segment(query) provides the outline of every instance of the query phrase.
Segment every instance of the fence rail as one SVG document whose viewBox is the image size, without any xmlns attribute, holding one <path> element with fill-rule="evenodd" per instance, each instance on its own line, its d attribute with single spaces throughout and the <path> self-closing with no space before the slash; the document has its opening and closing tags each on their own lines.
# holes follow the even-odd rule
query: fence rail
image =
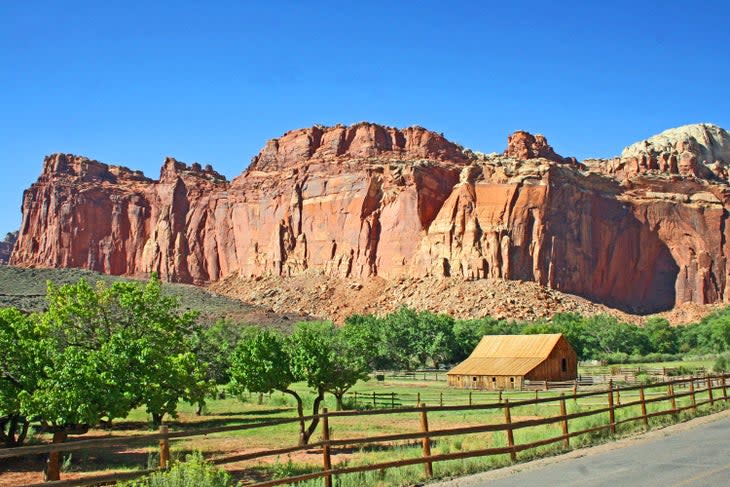
<svg viewBox="0 0 730 487">
<path fill-rule="evenodd" d="M 333 476 L 367 471 L 423 464 L 426 476 L 433 476 L 432 464 L 436 462 L 492 455 L 509 454 L 514 462 L 519 452 L 560 442 L 564 448 L 569 448 L 571 439 L 581 435 L 606 430 L 613 434 L 620 425 L 641 421 L 644 429 L 648 429 L 650 418 L 677 414 L 722 401 L 726 407 L 728 398 L 726 381 L 730 374 L 682 378 L 644 385 L 636 385 L 617 388 L 610 381 L 606 389 L 579 392 L 511 401 L 507 398 L 497 403 L 428 406 L 422 402 L 418 406 L 364 411 L 341 411 L 333 412 L 323 409 L 320 414 L 304 417 L 305 422 L 318 417 L 323 425 L 322 440 L 308 444 L 248 453 L 213 457 L 212 463 L 222 465 L 307 450 L 321 449 L 323 470 L 287 478 L 270 480 L 248 485 L 252 487 L 265 487 L 319 478 L 323 478 L 325 487 L 331 486 Z M 169 460 L 169 443 L 170 439 L 200 436 L 216 433 L 263 428 L 284 424 L 301 422 L 301 418 L 293 417 L 274 420 L 262 423 L 211 428 L 187 432 L 168 432 L 165 427 L 158 433 L 136 436 L 77 441 L 0 450 L 0 459 L 74 451 L 92 448 L 108 448 L 160 440 L 160 466 L 167 467 Z M 330 436 L 329 421 L 345 417 L 383 415 L 385 414 L 417 414 L 420 419 L 420 431 L 355 438 L 334 438 Z M 332 466 L 331 447 L 351 446 L 419 440 L 422 444 L 422 456 L 373 464 L 340 467 Z M 430 448 L 432 439 L 461 435 L 492 432 L 505 432 L 508 446 L 433 455 Z M 428 413 L 455 411 L 483 411 L 504 410 L 504 422 L 472 426 L 429 430 Z M 88 485 L 126 480 L 149 474 L 151 470 L 91 476 L 77 479 L 56 481 L 29 485 L 37 487 Z M 516 444 L 514 433 L 523 429 L 560 424 L 560 434 L 528 443 Z M 559 414 L 536 419 L 512 420 L 512 412 L 518 407 L 549 404 L 559 406 Z M 571 420 L 606 415 L 608 419 L 604 423 L 571 432 Z M 591 401 L 587 410 L 567 413 L 566 400 L 599 399 L 595 402 Z M 640 406 L 640 415 L 616 420 L 617 411 Z M 667 408 L 648 412 L 647 406 L 668 403 Z M 689 397 L 688 404 L 680 405 L 677 401 Z"/>
</svg>

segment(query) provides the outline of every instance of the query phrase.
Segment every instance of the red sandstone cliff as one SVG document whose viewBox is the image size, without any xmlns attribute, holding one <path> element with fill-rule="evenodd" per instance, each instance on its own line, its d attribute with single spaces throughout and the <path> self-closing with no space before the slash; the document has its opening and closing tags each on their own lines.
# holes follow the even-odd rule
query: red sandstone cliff
<svg viewBox="0 0 730 487">
<path fill-rule="evenodd" d="M 189 166 L 168 158 L 157 181 L 145 178 L 141 173 L 69 155 L 57 154 L 46 158 L 41 178 L 24 194 L 22 227 L 11 263 L 19 266 L 82 267 L 113 274 L 140 275 L 156 270 L 165 279 L 201 284 L 236 274 L 288 276 L 306 271 L 346 277 L 452 276 L 471 279 L 494 278 L 528 280 L 633 311 L 651 311 L 686 302 L 729 302 L 726 221 L 730 201 L 723 161 L 718 161 L 716 171 L 698 160 L 703 144 L 682 145 L 674 167 L 672 154 L 636 153 L 611 161 L 586 161 L 586 166 L 557 155 L 543 137 L 520 132 L 510 137 L 507 152 L 501 156 L 477 156 L 446 140 L 443 136 L 418 127 L 398 129 L 363 123 L 348 127 L 315 127 L 293 131 L 267 143 L 244 174 L 229 182 L 209 167 Z"/>
</svg>

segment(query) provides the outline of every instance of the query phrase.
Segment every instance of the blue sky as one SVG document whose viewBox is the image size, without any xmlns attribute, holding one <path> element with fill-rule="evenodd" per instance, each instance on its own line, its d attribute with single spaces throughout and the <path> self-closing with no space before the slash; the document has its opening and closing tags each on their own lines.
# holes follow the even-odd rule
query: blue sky
<svg viewBox="0 0 730 487">
<path fill-rule="evenodd" d="M 508 133 L 520 129 L 543 133 L 560 154 L 582 158 L 616 155 L 628 144 L 674 126 L 709 121 L 730 129 L 730 28 L 730 5 L 725 2 L 436 2 L 429 1 L 311 2 L 140 2 L 8 1 L 0 2 L 0 147 L 3 159 L 0 183 L 0 233 L 19 227 L 22 191 L 38 177 L 44 154 L 68 152 L 138 169 L 155 178 L 166 154 L 187 162 L 210 163 L 229 178 L 239 175 L 266 140 L 291 129 L 318 124 L 352 123 L 365 120 L 396 126 L 422 125 L 476 151 L 503 151 Z"/>
</svg>

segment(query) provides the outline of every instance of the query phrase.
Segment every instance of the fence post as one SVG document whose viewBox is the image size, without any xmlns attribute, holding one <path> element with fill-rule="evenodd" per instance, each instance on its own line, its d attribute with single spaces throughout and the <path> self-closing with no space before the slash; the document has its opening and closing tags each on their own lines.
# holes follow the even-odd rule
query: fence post
<svg viewBox="0 0 730 487">
<path fill-rule="evenodd" d="M 425 404 L 421 404 L 420 419 L 420 425 L 422 433 L 426 433 L 429 431 L 427 413 Z M 431 456 L 430 438 L 426 436 L 422 440 L 422 445 L 423 457 L 427 458 Z M 430 478 L 433 476 L 432 462 L 428 462 L 424 464 L 426 476 Z"/>
<path fill-rule="evenodd" d="M 356 390 L 354 393 L 354 402 L 357 407 L 358 400 L 358 396 L 357 396 L 358 394 Z"/>
<path fill-rule="evenodd" d="M 322 408 L 321 413 L 322 426 L 323 454 L 323 467 L 326 472 L 332 469 L 331 460 L 331 453 L 328 418 L 328 408 Z M 324 487 L 332 487 L 332 475 L 327 473 L 324 477 Z"/>
<path fill-rule="evenodd" d="M 616 433 L 615 416 L 614 406 L 613 389 L 613 383 L 612 379 L 609 379 L 608 398 L 609 417 L 610 425 L 609 423 L 610 431 L 612 435 Z"/>
<path fill-rule="evenodd" d="M 168 425 L 160 425 L 160 432 L 163 436 L 159 442 L 159 447 L 160 453 L 159 464 L 161 469 L 166 469 L 169 467 L 170 455 L 169 443 L 168 432 Z"/>
<path fill-rule="evenodd" d="M 549 389 L 548 382 L 546 379 L 544 382 L 544 390 L 547 391 Z"/>
<path fill-rule="evenodd" d="M 577 378 L 574 382 L 573 389 L 573 398 L 574 402 L 577 402 L 577 393 L 578 383 Z"/>
<path fill-rule="evenodd" d="M 421 396 L 420 392 L 417 392 L 417 405 L 420 405 L 421 403 Z"/>
<path fill-rule="evenodd" d="M 440 406 L 443 406 L 443 392 L 441 392 L 440 395 Z"/>
<path fill-rule="evenodd" d="M 672 414 L 677 414 L 676 399 L 674 395 L 674 390 L 673 385 L 671 382 L 667 387 L 667 393 L 671 401 L 672 408 L 671 409 Z"/>
<path fill-rule="evenodd" d="M 562 432 L 564 437 L 563 444 L 564 448 L 567 449 L 570 447 L 569 442 L 569 435 L 568 424 L 566 407 L 564 395 L 565 394 L 561 393 L 560 406 L 560 413 L 562 417 Z"/>
<path fill-rule="evenodd" d="M 639 390 L 641 406 L 641 412 L 645 431 L 649 429 L 649 427 L 645 397 L 644 386 L 642 385 Z"/>
<path fill-rule="evenodd" d="M 473 405 L 472 404 L 472 391 L 469 391 L 469 406 Z"/>
<path fill-rule="evenodd" d="M 391 392 L 391 408 L 394 409 L 395 407 L 395 393 L 393 392 Z"/>
<path fill-rule="evenodd" d="M 505 420 L 506 425 L 508 426 L 507 431 L 507 435 L 508 445 L 510 448 L 510 457 L 512 462 L 516 462 L 516 453 L 514 450 L 514 439 L 513 430 L 511 426 L 512 423 L 511 418 L 511 414 L 509 400 L 507 397 L 504 404 Z"/>
<path fill-rule="evenodd" d="M 708 391 L 710 406 L 714 406 L 714 400 L 712 386 L 713 388 L 712 379 L 709 375 L 706 375 L 706 380 Z"/>
<path fill-rule="evenodd" d="M 728 400 L 727 394 L 726 381 L 726 377 L 724 373 L 721 376 L 721 382 L 723 393 L 723 400 L 726 401 Z"/>
<path fill-rule="evenodd" d="M 498 401 L 500 404 L 502 401 L 502 392 L 504 391 L 500 390 L 499 392 Z"/>
<path fill-rule="evenodd" d="M 373 406 L 375 409 L 376 405 L 376 394 L 374 390 L 372 393 L 372 400 Z"/>
<path fill-rule="evenodd" d="M 694 382 L 694 378 L 692 377 L 689 382 L 690 401 L 692 408 L 692 410 L 695 414 L 697 410 L 696 405 L 695 393 Z"/>
<path fill-rule="evenodd" d="M 616 390 L 616 404 L 617 406 L 621 406 L 621 400 L 620 391 L 620 387 L 617 387 Z"/>
</svg>

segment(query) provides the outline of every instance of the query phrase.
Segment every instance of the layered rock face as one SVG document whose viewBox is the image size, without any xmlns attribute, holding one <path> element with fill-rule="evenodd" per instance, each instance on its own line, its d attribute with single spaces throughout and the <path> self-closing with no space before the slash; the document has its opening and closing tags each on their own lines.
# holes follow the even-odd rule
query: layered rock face
<svg viewBox="0 0 730 487">
<path fill-rule="evenodd" d="M 230 182 L 209 167 L 189 166 L 168 158 L 157 181 L 146 178 L 140 173 L 74 156 L 57 154 L 46 159 L 41 177 L 24 195 L 22 229 L 11 263 L 19 266 L 82 267 L 112 274 L 141 275 L 155 271 L 168 280 L 201 284 L 232 276 L 290 276 L 307 272 L 350 278 L 448 277 L 466 279 L 496 278 L 531 281 L 635 312 L 657 311 L 682 303 L 729 302 L 726 224 L 729 192 L 721 172 L 693 171 L 686 152 L 694 156 L 696 167 L 710 167 L 698 161 L 703 149 L 717 144 L 697 138 L 678 155 L 676 169 L 659 165 L 664 146 L 645 144 L 643 153 L 627 152 L 625 156 L 609 161 L 586 161 L 586 166 L 556 154 L 543 137 L 520 132 L 510 137 L 507 152 L 497 156 L 476 155 L 421 127 L 398 129 L 363 123 L 352 126 L 318 127 L 293 131 L 267 143 L 243 174 Z M 728 162 L 722 152 L 714 153 L 720 166 Z M 679 172 L 684 159 L 691 169 Z"/>
</svg>

